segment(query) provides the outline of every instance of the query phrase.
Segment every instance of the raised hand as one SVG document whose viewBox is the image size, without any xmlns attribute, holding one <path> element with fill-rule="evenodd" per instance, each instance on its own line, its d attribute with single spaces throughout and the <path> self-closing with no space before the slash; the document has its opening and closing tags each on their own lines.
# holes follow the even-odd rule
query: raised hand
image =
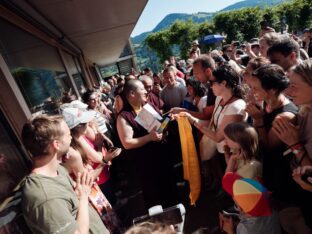
<svg viewBox="0 0 312 234">
<path fill-rule="evenodd" d="M 304 175 L 312 172 L 312 166 L 310 165 L 306 165 L 308 166 L 299 167 L 295 169 L 294 169 L 292 174 L 293 178 L 297 184 L 298 184 L 304 189 L 308 191 L 312 192 L 312 177 L 307 177 L 306 181 L 303 180 L 302 177 Z"/>
<path fill-rule="evenodd" d="M 105 161 L 110 161 L 114 158 L 120 155 L 120 154 L 122 150 L 121 148 L 116 148 L 112 150 L 110 150 L 106 153 L 105 158 L 104 156 Z"/>
<path fill-rule="evenodd" d="M 93 179 L 86 170 L 82 173 L 78 172 L 77 174 L 75 191 L 79 200 L 86 199 L 88 199 L 89 194 L 90 194 L 93 181 Z"/>
<path fill-rule="evenodd" d="M 288 120 L 282 117 L 278 117 L 274 120 L 273 125 L 273 131 L 279 139 L 288 145 L 292 145 L 298 143 L 299 141 L 299 126 L 296 126 L 293 124 Z"/>
<path fill-rule="evenodd" d="M 249 103 L 246 107 L 246 112 L 255 120 L 262 120 L 264 115 L 265 114 L 263 110 L 260 109 L 257 105 L 253 103 Z"/>
</svg>

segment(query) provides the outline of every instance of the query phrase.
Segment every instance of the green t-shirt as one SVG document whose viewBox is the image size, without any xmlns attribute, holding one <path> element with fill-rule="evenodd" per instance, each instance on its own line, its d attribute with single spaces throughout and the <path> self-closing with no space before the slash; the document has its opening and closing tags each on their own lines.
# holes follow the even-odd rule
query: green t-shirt
<svg viewBox="0 0 312 234">
<path fill-rule="evenodd" d="M 77 228 L 76 218 L 79 204 L 79 201 L 74 191 L 72 181 L 67 172 L 61 165 L 58 170 L 58 176 L 54 177 L 50 177 L 38 174 L 31 174 L 26 179 L 23 191 L 22 204 L 23 215 L 28 226 L 34 233 L 53 233 L 57 234 L 62 233 L 73 233 Z M 89 233 L 109 233 L 95 209 L 89 204 L 89 208 L 90 226 Z"/>
</svg>

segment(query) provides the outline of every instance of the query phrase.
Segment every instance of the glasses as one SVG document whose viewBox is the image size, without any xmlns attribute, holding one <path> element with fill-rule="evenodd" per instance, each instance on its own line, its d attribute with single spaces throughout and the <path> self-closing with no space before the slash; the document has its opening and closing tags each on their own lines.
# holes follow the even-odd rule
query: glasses
<svg viewBox="0 0 312 234">
<path fill-rule="evenodd" d="M 232 53 L 232 50 L 226 50 L 226 52 L 231 53 Z"/>
<path fill-rule="evenodd" d="M 260 48 L 260 46 L 258 45 L 252 45 L 251 47 L 252 49 L 256 48 Z"/>
<path fill-rule="evenodd" d="M 218 82 L 215 80 L 209 80 L 209 84 L 211 88 L 215 82 L 216 83 Z"/>
</svg>

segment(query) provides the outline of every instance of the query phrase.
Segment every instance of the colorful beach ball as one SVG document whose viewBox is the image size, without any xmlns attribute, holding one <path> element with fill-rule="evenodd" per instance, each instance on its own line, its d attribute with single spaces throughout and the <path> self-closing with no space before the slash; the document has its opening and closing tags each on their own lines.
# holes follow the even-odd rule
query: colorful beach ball
<svg viewBox="0 0 312 234">
<path fill-rule="evenodd" d="M 260 182 L 247 178 L 243 178 L 235 173 L 229 172 L 224 175 L 222 182 L 223 187 L 225 191 L 231 195 L 238 206 L 246 213 L 252 216 L 267 216 L 271 215 L 269 192 Z"/>
</svg>

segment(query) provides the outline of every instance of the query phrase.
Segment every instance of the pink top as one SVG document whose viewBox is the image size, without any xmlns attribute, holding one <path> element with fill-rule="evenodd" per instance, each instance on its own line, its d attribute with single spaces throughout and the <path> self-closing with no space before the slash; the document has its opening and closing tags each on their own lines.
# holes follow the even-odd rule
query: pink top
<svg viewBox="0 0 312 234">
<path fill-rule="evenodd" d="M 103 169 L 96 181 L 98 185 L 105 183 L 109 178 L 109 166 L 107 165 L 106 164 L 103 168 Z M 95 149 L 95 146 L 88 138 L 84 137 L 84 138 L 89 145 L 94 149 Z M 91 165 L 93 169 L 98 168 L 96 167 L 100 164 L 98 163 L 90 162 L 90 166 Z M 104 147 L 102 147 L 102 153 L 104 157 L 106 155 L 106 151 Z"/>
</svg>

